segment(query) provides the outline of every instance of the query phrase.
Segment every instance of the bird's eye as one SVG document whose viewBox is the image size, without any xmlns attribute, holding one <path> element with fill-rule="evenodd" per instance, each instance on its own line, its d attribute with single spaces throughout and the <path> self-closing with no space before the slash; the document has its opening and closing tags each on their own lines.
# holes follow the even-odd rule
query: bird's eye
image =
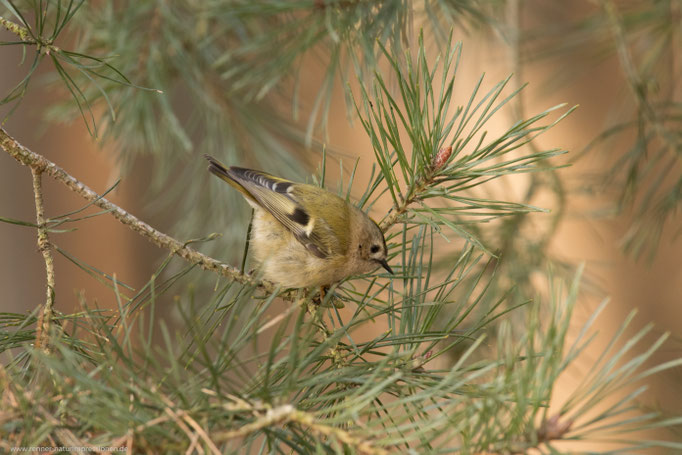
<svg viewBox="0 0 682 455">
<path fill-rule="evenodd" d="M 373 245 L 370 250 L 371 254 L 372 252 L 373 254 L 378 252 L 380 248 L 378 245 Z"/>
</svg>

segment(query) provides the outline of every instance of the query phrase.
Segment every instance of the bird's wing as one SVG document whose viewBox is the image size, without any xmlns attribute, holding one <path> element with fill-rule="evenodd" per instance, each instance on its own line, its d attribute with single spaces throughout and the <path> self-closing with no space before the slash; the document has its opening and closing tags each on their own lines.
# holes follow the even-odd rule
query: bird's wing
<svg viewBox="0 0 682 455">
<path fill-rule="evenodd" d="M 231 167 L 225 170 L 229 177 L 234 180 L 248 192 L 257 202 L 280 222 L 314 255 L 321 258 L 328 258 L 332 253 L 331 247 L 323 239 L 323 234 L 325 230 L 331 235 L 331 230 L 325 221 L 314 217 L 297 201 L 293 190 L 293 182 L 259 171 L 236 167 Z"/>
</svg>

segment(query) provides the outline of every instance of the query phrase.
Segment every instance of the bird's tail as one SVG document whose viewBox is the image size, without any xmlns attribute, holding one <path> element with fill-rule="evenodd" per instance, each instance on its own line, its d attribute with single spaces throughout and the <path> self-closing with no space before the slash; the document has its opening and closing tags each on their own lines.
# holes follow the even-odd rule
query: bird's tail
<svg viewBox="0 0 682 455">
<path fill-rule="evenodd" d="M 233 177 L 229 169 L 213 157 L 207 154 L 204 154 L 204 158 L 208 160 L 209 164 L 208 169 L 211 173 L 222 179 L 240 192 L 250 201 L 256 202 L 255 198 Z"/>
</svg>

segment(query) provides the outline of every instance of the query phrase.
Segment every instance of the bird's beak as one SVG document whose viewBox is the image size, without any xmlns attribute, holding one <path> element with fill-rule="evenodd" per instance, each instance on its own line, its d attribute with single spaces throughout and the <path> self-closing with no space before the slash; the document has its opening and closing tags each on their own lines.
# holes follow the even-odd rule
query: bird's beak
<svg viewBox="0 0 682 455">
<path fill-rule="evenodd" d="M 386 270 L 391 274 L 395 274 L 394 273 L 390 267 L 385 259 L 381 260 L 378 260 L 379 264 Z"/>
</svg>

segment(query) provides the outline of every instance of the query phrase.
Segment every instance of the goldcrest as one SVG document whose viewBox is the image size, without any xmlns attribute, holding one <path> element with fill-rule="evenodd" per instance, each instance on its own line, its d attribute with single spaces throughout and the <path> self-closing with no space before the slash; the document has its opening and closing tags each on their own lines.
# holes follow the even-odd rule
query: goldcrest
<svg viewBox="0 0 682 455">
<path fill-rule="evenodd" d="M 338 196 L 316 186 L 292 182 L 260 171 L 236 167 L 226 167 L 211 156 L 204 155 L 209 162 L 209 171 L 222 179 L 239 191 L 254 209 L 254 213 L 250 243 L 254 258 L 259 265 L 265 279 L 289 288 L 298 288 L 330 285 L 351 276 L 370 272 L 381 266 L 389 272 L 393 273 L 387 262 L 387 249 L 385 239 L 379 226 L 362 211 Z"/>
</svg>

